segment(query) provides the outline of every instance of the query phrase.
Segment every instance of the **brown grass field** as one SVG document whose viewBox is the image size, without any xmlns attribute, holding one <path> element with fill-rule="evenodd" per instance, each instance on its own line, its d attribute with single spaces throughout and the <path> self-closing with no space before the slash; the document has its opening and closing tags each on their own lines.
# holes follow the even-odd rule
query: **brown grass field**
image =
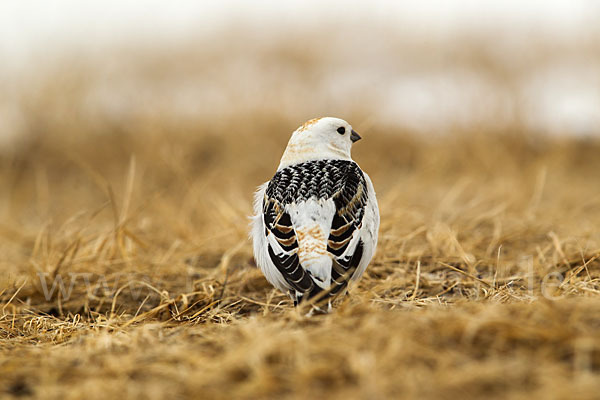
<svg viewBox="0 0 600 400">
<path fill-rule="evenodd" d="M 312 115 L 284 116 L 271 112 L 240 112 L 236 117 L 216 121 L 203 118 L 180 120 L 161 113 L 144 113 L 116 121 L 76 112 L 86 75 L 51 79 L 33 96 L 23 99 L 29 119 L 19 144 L 0 157 L 0 398 L 104 399 L 109 398 L 329 398 L 334 399 L 421 398 L 599 398 L 600 375 L 600 141 L 596 138 L 542 136 L 513 123 L 500 129 L 491 124 L 427 138 L 405 130 L 377 125 L 360 127 L 365 116 L 358 107 L 341 116 L 351 122 L 364 138 L 354 148 L 353 157 L 371 176 L 378 194 L 382 222 L 378 252 L 362 279 L 330 314 L 307 318 L 295 310 L 287 297 L 271 288 L 254 264 L 248 230 L 253 189 L 272 176 L 291 131 Z"/>
</svg>

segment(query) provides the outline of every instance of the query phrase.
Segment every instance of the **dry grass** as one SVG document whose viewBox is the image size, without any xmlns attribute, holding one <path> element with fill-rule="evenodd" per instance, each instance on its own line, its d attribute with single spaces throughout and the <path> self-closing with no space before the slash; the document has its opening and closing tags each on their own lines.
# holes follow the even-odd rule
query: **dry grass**
<svg viewBox="0 0 600 400">
<path fill-rule="evenodd" d="M 356 148 L 355 157 L 372 176 L 379 193 L 382 218 L 380 249 L 364 278 L 332 315 L 305 318 L 297 314 L 285 297 L 271 288 L 254 266 L 246 230 L 253 187 L 270 176 L 292 125 L 269 126 L 268 121 L 246 120 L 247 130 L 234 137 L 199 131 L 177 135 L 131 127 L 126 131 L 74 140 L 50 133 L 34 138 L 21 152 L 2 158 L 2 290 L 0 390 L 13 396 L 32 395 L 59 398 L 105 398 L 109 395 L 132 397 L 308 397 L 468 397 L 595 396 L 600 387 L 599 288 L 600 262 L 599 143 L 562 142 L 503 135 L 448 137 L 431 143 L 397 133 L 370 131 Z M 45 295 L 59 276 L 66 287 Z"/>
<path fill-rule="evenodd" d="M 379 126 L 361 130 L 361 110 L 340 116 L 352 121 L 365 138 L 355 146 L 354 157 L 372 177 L 378 193 L 382 221 L 378 253 L 361 281 L 330 315 L 306 318 L 298 314 L 285 296 L 273 290 L 255 267 L 247 234 L 252 191 L 272 174 L 291 131 L 302 120 L 272 113 L 241 112 L 233 119 L 179 121 L 159 113 L 118 120 L 66 112 L 80 99 L 78 76 L 68 89 L 45 86 L 28 105 L 28 123 L 19 148 L 0 157 L 0 397 L 91 398 L 382 398 L 596 398 L 600 388 L 600 162 L 600 142 L 594 139 L 540 138 L 516 125 L 497 129 L 491 125 L 430 139 Z M 71 100 L 55 95 L 71 93 Z"/>
</svg>

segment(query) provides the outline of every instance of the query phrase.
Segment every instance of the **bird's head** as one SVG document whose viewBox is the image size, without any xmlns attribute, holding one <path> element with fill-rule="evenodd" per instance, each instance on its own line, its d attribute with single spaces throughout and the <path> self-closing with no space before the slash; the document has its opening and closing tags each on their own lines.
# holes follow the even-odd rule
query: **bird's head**
<svg viewBox="0 0 600 400">
<path fill-rule="evenodd" d="M 308 161 L 324 159 L 336 159 L 351 160 L 351 145 L 361 138 L 346 121 L 338 118 L 328 117 L 311 119 L 294 131 L 281 160 L 279 169 L 291 165 Z"/>
</svg>

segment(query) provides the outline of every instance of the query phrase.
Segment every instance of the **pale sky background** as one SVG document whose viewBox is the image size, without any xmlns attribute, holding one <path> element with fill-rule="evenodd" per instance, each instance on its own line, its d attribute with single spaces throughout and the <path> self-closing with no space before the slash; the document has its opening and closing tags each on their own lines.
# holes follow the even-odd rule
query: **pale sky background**
<svg viewBox="0 0 600 400">
<path fill-rule="evenodd" d="M 586 0 L 524 0 L 486 1 L 482 0 L 346 1 L 205 1 L 59 0 L 52 1 L 0 0 L 0 88 L 42 66 L 57 54 L 77 48 L 106 49 L 125 43 L 150 43 L 159 47 L 191 37 L 206 37 L 229 27 L 243 26 L 267 37 L 281 32 L 326 25 L 332 21 L 363 29 L 369 26 L 386 25 L 396 27 L 399 34 L 410 38 L 426 35 L 438 38 L 485 34 L 505 38 L 504 42 L 516 46 L 532 32 L 548 42 L 574 43 L 599 33 L 600 21 L 600 1 Z M 443 70 L 401 76 L 387 72 L 385 88 L 381 89 L 381 104 L 377 106 L 376 117 L 389 124 L 399 121 L 423 132 L 443 129 L 444 124 L 468 123 L 478 106 L 478 95 L 492 89 L 477 76 L 455 71 L 448 74 Z M 524 81 L 520 92 L 521 100 L 528 105 L 526 117 L 531 126 L 551 133 L 569 131 L 582 134 L 599 134 L 600 128 L 600 61 L 577 57 L 548 65 Z M 0 136 L 16 132 L 9 121 L 25 118 L 6 98 L 0 101 Z M 335 78 L 340 85 L 346 86 L 350 97 L 361 79 L 354 72 Z M 377 74 L 385 72 L 368 70 L 364 74 Z M 501 96 L 493 102 L 502 102 Z"/>
<path fill-rule="evenodd" d="M 13 60 L 49 46 L 66 46 L 88 41 L 105 45 L 124 40 L 168 40 L 204 32 L 241 21 L 267 30 L 279 26 L 315 24 L 331 19 L 347 19 L 354 24 L 361 19 L 368 21 L 386 21 L 398 25 L 401 30 L 409 33 L 425 29 L 441 33 L 462 30 L 497 30 L 508 33 L 513 30 L 534 28 L 551 36 L 576 35 L 600 22 L 600 2 L 593 0 L 434 0 L 365 1 L 297 0 L 290 1 L 260 0 L 252 1 L 230 0 L 208 0 L 200 1 L 180 0 L 175 2 L 151 0 L 106 0 L 100 1 L 78 0 L 1 0 L 0 5 L 0 54 Z"/>
</svg>

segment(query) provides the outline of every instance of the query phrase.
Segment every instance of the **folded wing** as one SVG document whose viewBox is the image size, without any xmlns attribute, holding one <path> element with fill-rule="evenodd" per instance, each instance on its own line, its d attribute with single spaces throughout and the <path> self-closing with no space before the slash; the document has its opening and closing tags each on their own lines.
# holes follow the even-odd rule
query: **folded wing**
<svg viewBox="0 0 600 400">
<path fill-rule="evenodd" d="M 351 161 L 339 160 L 321 160 L 294 165 L 278 171 L 268 185 L 263 202 L 263 214 L 265 231 L 268 241 L 268 252 L 271 260 L 291 289 L 301 296 L 307 293 L 309 298 L 320 292 L 321 288 L 315 282 L 309 271 L 302 266 L 298 254 L 298 239 L 296 233 L 296 227 L 288 211 L 288 206 L 312 199 L 328 201 L 333 201 L 335 208 L 333 215 L 324 215 L 330 225 L 327 237 L 327 253 L 332 259 L 331 279 L 329 291 L 331 295 L 336 295 L 345 288 L 359 265 L 363 252 L 363 244 L 360 238 L 360 232 L 368 195 L 364 176 L 358 165 Z"/>
</svg>

